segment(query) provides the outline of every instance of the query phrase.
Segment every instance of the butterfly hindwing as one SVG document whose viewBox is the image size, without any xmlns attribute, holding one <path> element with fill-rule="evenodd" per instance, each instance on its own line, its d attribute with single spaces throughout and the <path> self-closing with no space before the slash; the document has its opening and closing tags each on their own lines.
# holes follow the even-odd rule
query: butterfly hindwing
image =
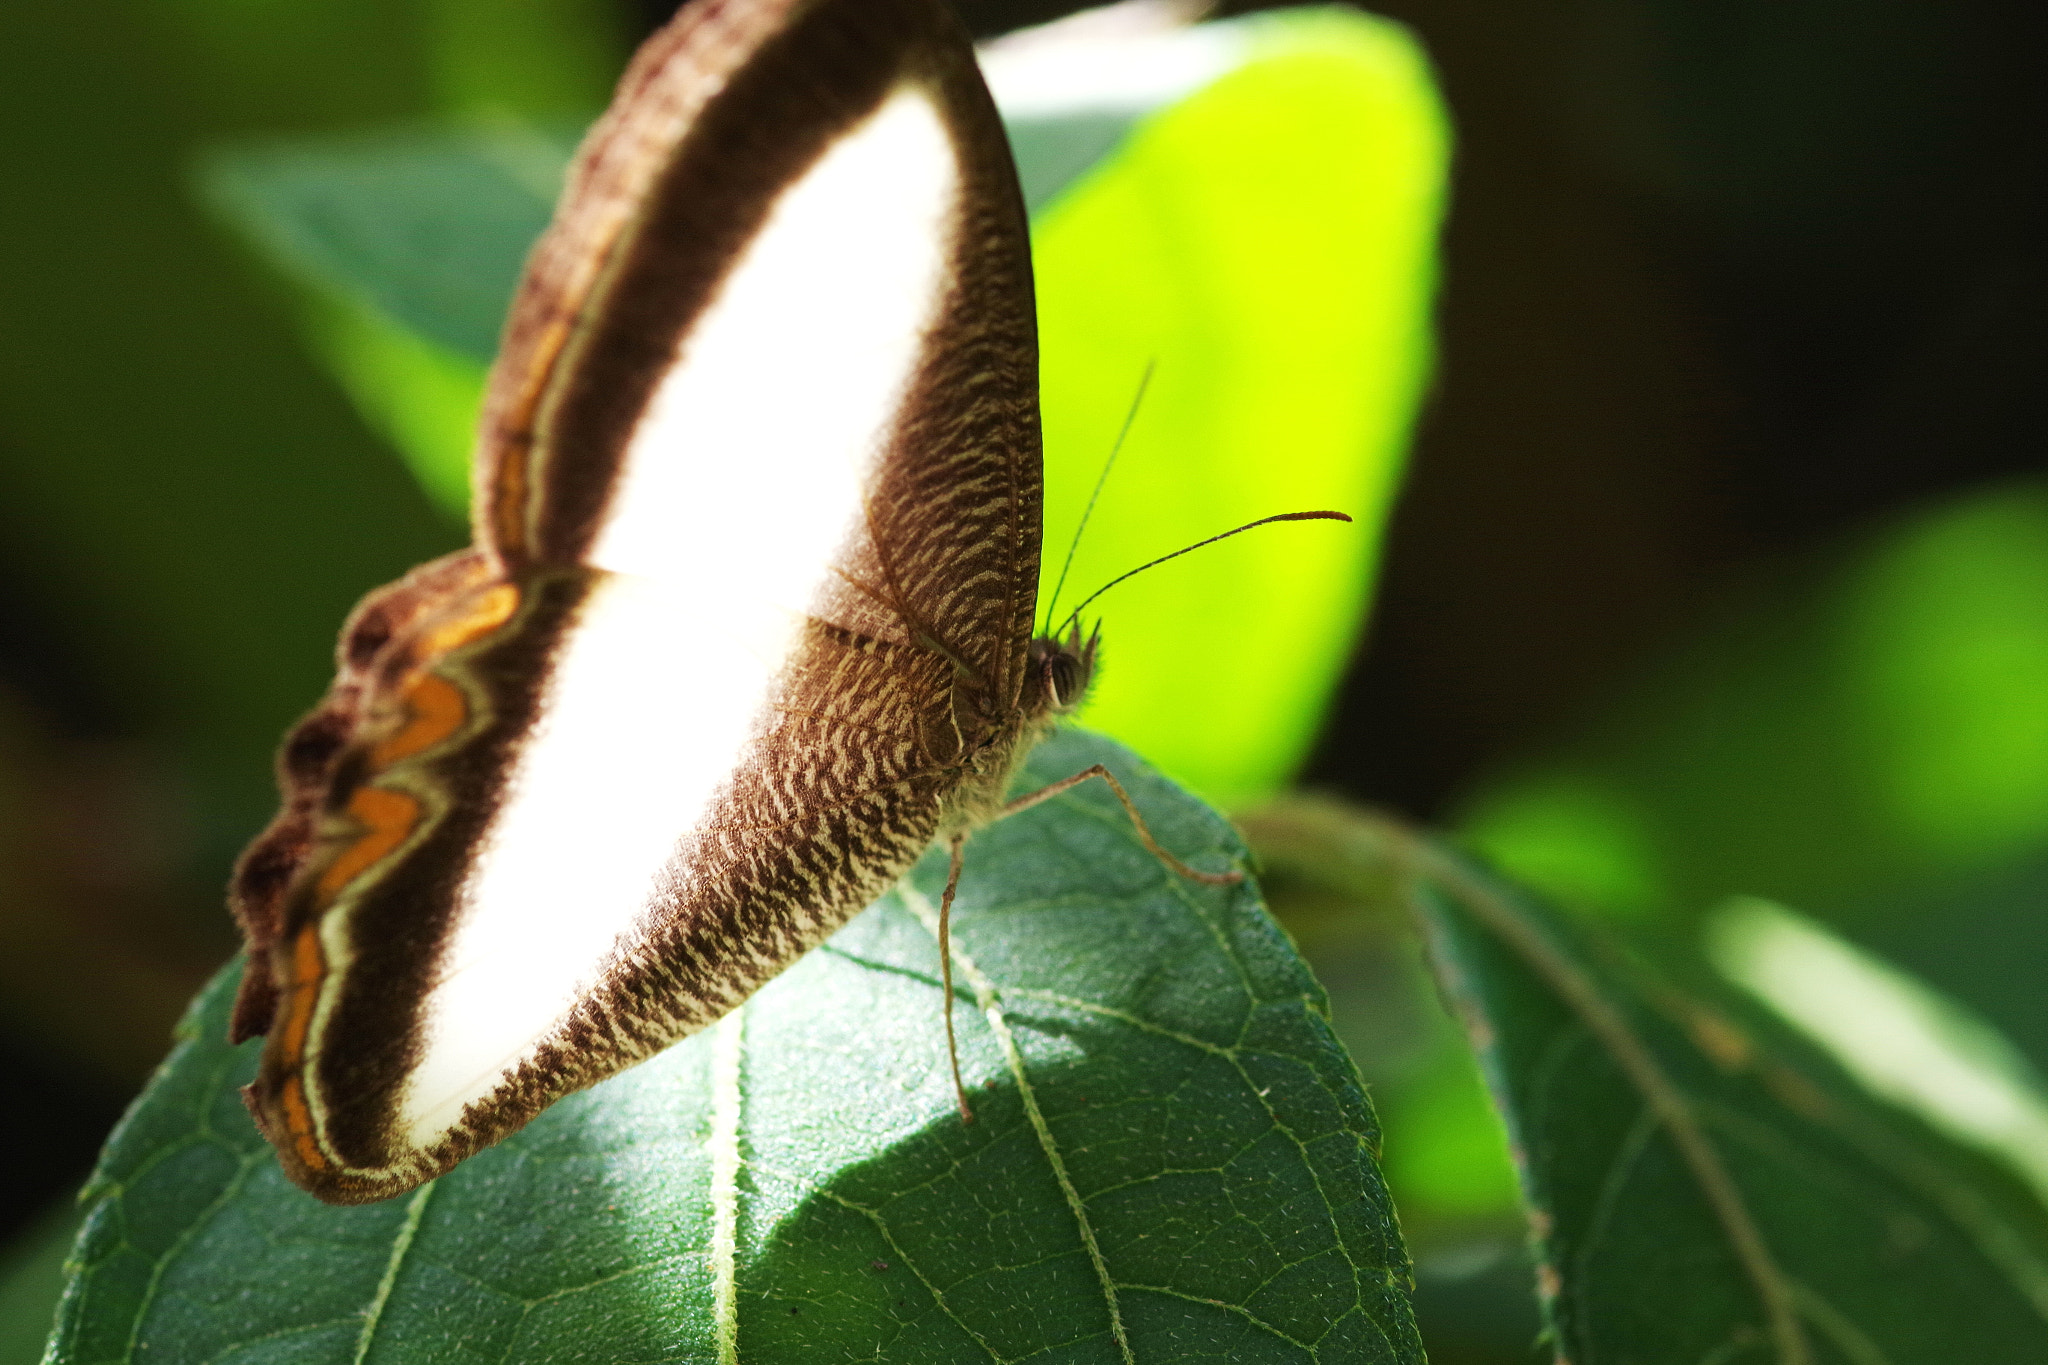
<svg viewBox="0 0 2048 1365">
<path fill-rule="evenodd" d="M 237 896 L 264 978 L 245 992 L 245 1028 L 270 1033 L 250 1103 L 296 1181 L 331 1201 L 397 1194 L 512 1130 L 560 1095 L 602 1079 L 718 1017 L 901 875 L 975 785 L 999 784 L 1016 727 L 1038 559 L 1040 469 L 1028 241 L 1008 150 L 965 39 L 940 0 L 699 0 L 642 51 L 583 150 L 513 308 L 479 438 L 477 547 L 433 581 L 383 594 L 407 609 L 349 646 L 330 701 L 298 733 L 313 760 L 285 766 L 286 812 L 245 858 Z"/>
</svg>

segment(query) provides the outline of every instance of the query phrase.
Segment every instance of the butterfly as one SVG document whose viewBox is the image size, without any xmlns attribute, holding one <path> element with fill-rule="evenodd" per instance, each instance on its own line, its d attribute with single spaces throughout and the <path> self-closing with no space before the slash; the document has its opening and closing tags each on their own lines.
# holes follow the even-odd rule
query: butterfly
<svg viewBox="0 0 2048 1365">
<path fill-rule="evenodd" d="M 487 392 L 475 457 L 474 544 L 368 596 L 344 625 L 332 689 L 281 747 L 282 811 L 237 864 L 230 897 L 249 946 L 231 1037 L 266 1036 L 247 1104 L 293 1181 L 330 1203 L 370 1202 L 409 1190 L 520 1127 L 556 1099 L 607 1078 L 713 1022 L 887 889 L 938 839 L 950 843 L 949 908 L 968 831 L 1106 770 L 1094 769 L 1012 802 L 1006 788 L 1023 754 L 1084 696 L 1097 647 L 1079 628 L 1034 636 L 1041 486 L 1033 301 L 1026 218 L 1007 144 L 966 37 L 941 0 L 698 0 L 642 48 L 578 155 L 553 222 L 528 261 Z M 1242 874 L 1189 869 L 1150 840 L 1144 842 L 1186 876 L 1227 883 Z"/>
</svg>

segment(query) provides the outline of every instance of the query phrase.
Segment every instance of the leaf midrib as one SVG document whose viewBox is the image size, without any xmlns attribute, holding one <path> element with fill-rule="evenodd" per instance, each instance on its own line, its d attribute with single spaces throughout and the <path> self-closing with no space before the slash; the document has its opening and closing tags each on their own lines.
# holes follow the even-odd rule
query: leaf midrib
<svg viewBox="0 0 2048 1365">
<path fill-rule="evenodd" d="M 1116 1285 L 1110 1275 L 1083 1201 L 1073 1184 L 1056 1141 L 1038 1105 L 1035 1090 L 1027 1074 L 1022 1054 L 1011 1031 L 996 988 L 956 939 L 951 940 L 953 962 L 974 991 L 978 1006 L 987 1018 L 1018 1089 L 1025 1112 L 1047 1162 L 1067 1204 L 1105 1300 L 1112 1336 L 1124 1365 L 1137 1365 L 1123 1323 Z M 938 912 L 920 892 L 906 880 L 898 887 L 901 899 L 938 942 Z"/>
</svg>

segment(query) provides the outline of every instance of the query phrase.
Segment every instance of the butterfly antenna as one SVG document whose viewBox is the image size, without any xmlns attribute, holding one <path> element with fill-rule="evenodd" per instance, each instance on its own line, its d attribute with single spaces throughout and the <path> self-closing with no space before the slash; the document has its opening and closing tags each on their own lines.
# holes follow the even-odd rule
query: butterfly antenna
<svg viewBox="0 0 2048 1365">
<path fill-rule="evenodd" d="M 1279 514 L 1259 519 L 1189 545 L 1141 565 L 1114 578 L 1083 600 L 1062 624 L 1077 623 L 1082 610 L 1113 587 L 1138 574 L 1188 553 L 1258 527 L 1279 522 L 1329 520 L 1349 523 L 1353 519 L 1345 513 L 1328 510 L 1316 510 Z"/>
<path fill-rule="evenodd" d="M 1047 624 L 1056 619 L 1056 607 L 1079 543 L 1111 470 L 1131 429 L 1156 367 L 1156 360 L 1148 360 L 1126 416 L 1093 489 L 1069 546 L 1046 615 Z"/>
</svg>

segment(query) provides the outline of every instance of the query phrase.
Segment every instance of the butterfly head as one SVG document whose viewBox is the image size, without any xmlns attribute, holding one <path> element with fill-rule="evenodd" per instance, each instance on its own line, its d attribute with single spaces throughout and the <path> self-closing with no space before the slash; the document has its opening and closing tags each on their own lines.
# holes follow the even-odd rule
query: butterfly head
<svg viewBox="0 0 2048 1365">
<path fill-rule="evenodd" d="M 1084 637 L 1078 620 L 1073 620 L 1064 635 L 1038 636 L 1031 641 L 1029 652 L 1031 675 L 1036 679 L 1041 703 L 1046 711 L 1059 716 L 1075 711 L 1084 699 L 1095 669 L 1100 632 L 1099 624 Z"/>
</svg>

